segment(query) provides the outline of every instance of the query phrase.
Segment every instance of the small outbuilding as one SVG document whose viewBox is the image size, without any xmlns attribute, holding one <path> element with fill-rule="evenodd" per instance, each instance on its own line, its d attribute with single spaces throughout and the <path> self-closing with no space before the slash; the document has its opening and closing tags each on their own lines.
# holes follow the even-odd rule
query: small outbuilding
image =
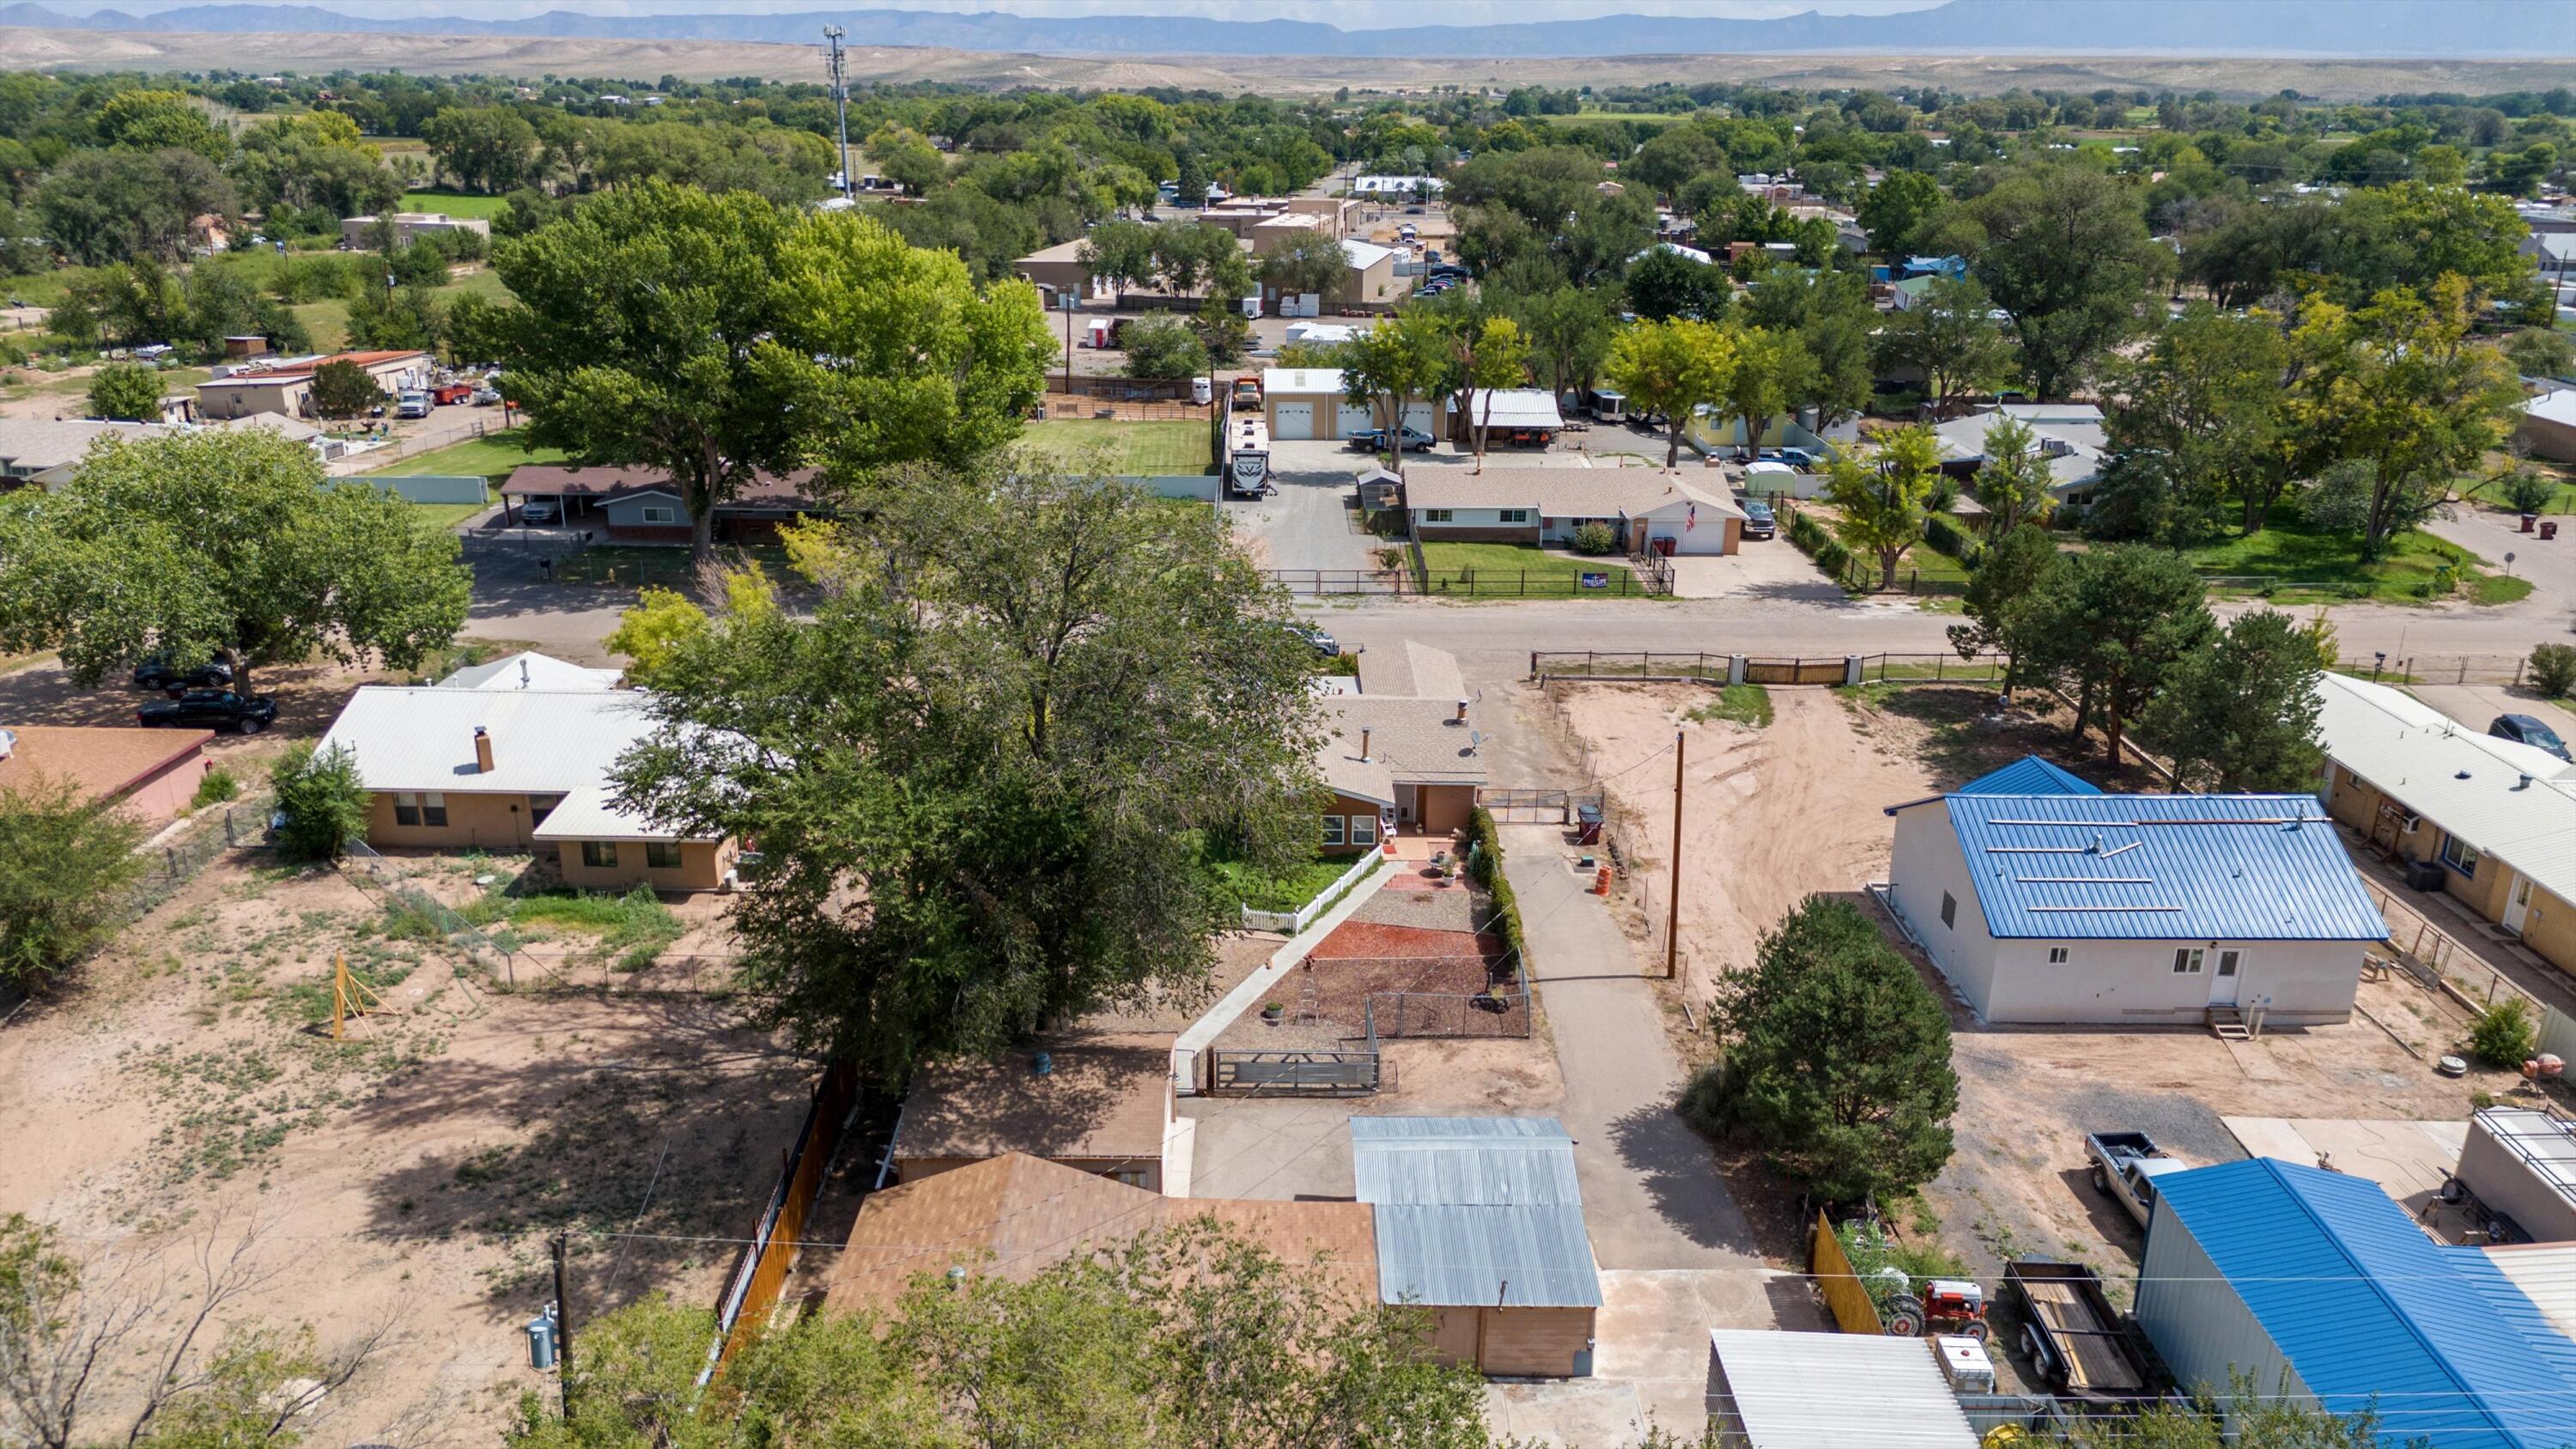
<svg viewBox="0 0 2576 1449">
<path fill-rule="evenodd" d="M 2553 389 L 2525 400 L 2513 439 L 2524 446 L 2531 456 L 2559 463 L 2576 463 L 2576 389 Z"/>
<path fill-rule="evenodd" d="M 924 1072 L 904 1099 L 890 1149 L 898 1180 L 912 1182 L 1019 1152 L 1155 1193 L 1187 1194 L 1189 1121 L 1174 1117 L 1170 1038 L 1096 1036 L 1055 1038 L 996 1060 L 953 1062 Z"/>
<path fill-rule="evenodd" d="M 2492 1107 L 2479 1110 L 2470 1119 L 2455 1175 L 2484 1208 L 2508 1221 L 2511 1232 L 2538 1242 L 2576 1243 L 2576 1125 L 2550 1113 L 2527 1107 Z"/>
<path fill-rule="evenodd" d="M 1924 1338 L 1832 1333 L 1716 1329 L 1710 1335 L 1716 1368 L 1710 1414 L 1719 1442 L 1733 1449 L 1976 1449 L 1979 1440 Z"/>
<path fill-rule="evenodd" d="M 100 809 L 120 810 L 145 825 L 156 827 L 192 809 L 196 792 L 213 763 L 203 755 L 213 733 L 203 729 L 166 730 L 129 727 L 54 726 L 18 724 L 0 728 L 0 791 L 69 787 L 88 803 Z"/>
</svg>

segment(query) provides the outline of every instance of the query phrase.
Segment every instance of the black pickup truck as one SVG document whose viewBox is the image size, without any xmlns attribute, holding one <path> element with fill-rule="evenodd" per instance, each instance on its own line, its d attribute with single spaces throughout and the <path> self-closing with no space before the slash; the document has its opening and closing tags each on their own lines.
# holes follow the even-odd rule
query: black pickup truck
<svg viewBox="0 0 2576 1449">
<path fill-rule="evenodd" d="M 136 720 L 140 727 L 188 727 L 231 730 L 248 736 L 259 732 L 277 719 L 278 707 L 273 696 L 246 696 L 229 689 L 190 689 L 170 700 L 144 704 L 137 709 Z"/>
</svg>

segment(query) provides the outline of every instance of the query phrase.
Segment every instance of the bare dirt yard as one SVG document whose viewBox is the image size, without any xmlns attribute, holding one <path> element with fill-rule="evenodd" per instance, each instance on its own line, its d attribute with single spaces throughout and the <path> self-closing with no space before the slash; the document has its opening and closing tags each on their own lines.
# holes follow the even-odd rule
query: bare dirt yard
<svg viewBox="0 0 2576 1449">
<path fill-rule="evenodd" d="M 55 1224 L 92 1253 L 213 1239 L 226 1250 L 247 1231 L 266 1282 L 238 1308 L 268 1325 L 311 1322 L 325 1347 L 390 1320 L 394 1337 L 327 1410 L 335 1442 L 486 1443 L 522 1391 L 536 1386 L 519 1327 L 553 1296 L 543 1269 L 550 1235 L 571 1233 L 575 1311 L 588 1314 L 657 1291 L 706 1302 L 756 1217 L 810 1090 L 810 1067 L 736 1024 L 722 1000 L 683 990 L 503 990 L 486 974 L 460 969 L 439 942 L 404 938 L 397 915 L 335 871 L 284 871 L 245 851 L 220 858 L 51 996 L 32 1002 L 0 1035 L 1 1208 Z M 329 1039 L 333 959 L 341 955 L 392 1011 L 351 1023 L 346 1041 Z"/>
</svg>

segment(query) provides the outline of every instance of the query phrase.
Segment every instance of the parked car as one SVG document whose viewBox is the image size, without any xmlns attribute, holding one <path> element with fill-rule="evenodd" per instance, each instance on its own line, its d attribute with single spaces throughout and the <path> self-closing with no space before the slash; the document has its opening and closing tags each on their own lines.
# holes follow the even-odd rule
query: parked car
<svg viewBox="0 0 2576 1449">
<path fill-rule="evenodd" d="M 218 688 L 232 684 L 233 671 L 228 663 L 217 659 L 185 670 L 176 668 L 165 658 L 156 656 L 139 663 L 131 675 L 132 688 L 176 694 L 188 688 Z"/>
<path fill-rule="evenodd" d="M 1348 435 L 1348 441 L 1353 448 L 1369 451 L 1384 451 L 1388 446 L 1388 429 L 1374 427 L 1355 431 Z M 1420 452 L 1432 450 L 1436 440 L 1429 434 L 1408 425 L 1400 429 L 1403 450 Z"/>
<path fill-rule="evenodd" d="M 1439 263 L 1431 266 L 1426 274 L 1433 279 L 1447 279 L 1457 281 L 1470 280 L 1471 274 L 1465 266 L 1452 263 Z"/>
<path fill-rule="evenodd" d="M 1312 647 L 1323 657 L 1329 659 L 1338 657 L 1341 651 L 1334 636 L 1319 626 L 1301 622 L 1293 622 L 1289 626 L 1292 632 Z"/>
<path fill-rule="evenodd" d="M 419 389 L 406 389 L 398 394 L 396 416 L 407 419 L 428 417 L 433 406 L 432 397 L 428 391 Z"/>
<path fill-rule="evenodd" d="M 278 708 L 273 696 L 243 696 L 230 688 L 216 689 L 191 689 L 170 700 L 145 704 L 136 711 L 137 724 L 142 727 L 188 727 L 232 730 L 244 735 L 256 734 L 276 720 Z"/>
<path fill-rule="evenodd" d="M 2493 736 L 2529 745 L 2542 750 L 2562 760 L 2571 760 L 2569 747 L 2550 726 L 2532 716 L 2520 714 L 2508 714 L 2497 717 L 2489 726 L 2488 733 Z"/>
<path fill-rule="evenodd" d="M 1771 539 L 1776 536 L 1777 524 L 1773 509 L 1767 504 L 1757 501 L 1745 500 L 1740 504 L 1746 516 L 1740 535 L 1748 539 Z"/>
<path fill-rule="evenodd" d="M 559 521 L 561 517 L 560 508 L 556 503 L 544 500 L 531 500 L 520 503 L 518 510 L 519 522 L 531 524 L 549 524 Z"/>
<path fill-rule="evenodd" d="M 488 406 L 498 404 L 501 400 L 501 395 L 497 389 L 486 386 L 477 389 L 472 393 L 471 400 L 473 406 Z"/>
<path fill-rule="evenodd" d="M 1761 450 L 1757 456 L 1762 460 L 1786 463 L 1797 471 L 1808 472 L 1818 471 L 1823 465 L 1823 460 L 1811 451 L 1801 448 L 1785 447 Z"/>
<path fill-rule="evenodd" d="M 2094 1188 L 2118 1200 L 2143 1229 L 2152 1215 L 2156 1194 L 2153 1181 L 2156 1177 L 2186 1170 L 2189 1165 L 2165 1153 L 2147 1133 L 2130 1131 L 2087 1134 L 2087 1152 L 2093 1163 L 2091 1174 Z"/>
</svg>

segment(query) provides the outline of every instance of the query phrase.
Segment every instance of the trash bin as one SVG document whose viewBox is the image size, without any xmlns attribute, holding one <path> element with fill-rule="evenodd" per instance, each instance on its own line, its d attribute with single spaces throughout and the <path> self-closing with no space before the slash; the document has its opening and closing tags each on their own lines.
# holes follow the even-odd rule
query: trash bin
<svg viewBox="0 0 2576 1449">
<path fill-rule="evenodd" d="M 1603 822 L 1603 811 L 1599 805 L 1582 805 L 1577 807 L 1578 845 L 1599 845 Z"/>
<path fill-rule="evenodd" d="M 2541 521 L 2538 527 L 2538 535 L 2543 541 L 2553 540 L 2559 527 L 2558 522 L 2554 520 Z"/>
<path fill-rule="evenodd" d="M 2519 531 L 2523 533 L 2530 533 L 2534 531 L 2536 516 L 2527 512 L 2519 515 Z"/>
</svg>

